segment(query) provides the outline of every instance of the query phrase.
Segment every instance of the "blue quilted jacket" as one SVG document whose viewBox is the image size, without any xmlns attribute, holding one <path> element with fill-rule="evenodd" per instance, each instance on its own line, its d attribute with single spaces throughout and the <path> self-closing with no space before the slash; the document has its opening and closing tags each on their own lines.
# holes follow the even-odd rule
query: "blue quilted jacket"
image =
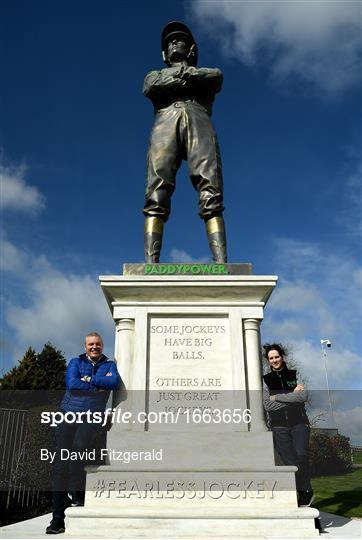
<svg viewBox="0 0 362 540">
<path fill-rule="evenodd" d="M 115 389 L 120 385 L 121 379 L 118 373 L 116 365 L 114 361 L 109 360 L 106 356 L 102 355 L 95 365 L 88 359 L 86 354 L 82 354 L 78 357 L 71 359 L 67 367 L 66 374 L 66 392 L 61 403 L 61 409 L 65 411 L 80 412 L 84 412 L 89 410 L 93 412 L 99 411 L 100 412 L 104 411 L 109 397 L 110 391 Z M 85 376 L 91 376 L 90 382 L 85 382 L 80 379 Z M 111 376 L 106 376 L 107 373 L 111 373 Z"/>
</svg>

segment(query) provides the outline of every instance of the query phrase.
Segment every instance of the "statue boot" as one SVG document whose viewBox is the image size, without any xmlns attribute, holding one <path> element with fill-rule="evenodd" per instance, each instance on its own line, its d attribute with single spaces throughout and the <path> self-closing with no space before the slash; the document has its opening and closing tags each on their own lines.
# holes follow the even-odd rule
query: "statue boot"
<svg viewBox="0 0 362 540">
<path fill-rule="evenodd" d="M 145 263 L 158 263 L 160 256 L 162 244 L 163 230 L 164 222 L 161 218 L 155 217 L 147 217 L 145 221 L 144 236 Z"/>
<path fill-rule="evenodd" d="M 212 218 L 205 221 L 209 245 L 212 253 L 213 261 L 219 263 L 227 263 L 226 240 L 226 236 L 224 222 L 223 217 L 219 216 L 216 216 Z"/>
</svg>

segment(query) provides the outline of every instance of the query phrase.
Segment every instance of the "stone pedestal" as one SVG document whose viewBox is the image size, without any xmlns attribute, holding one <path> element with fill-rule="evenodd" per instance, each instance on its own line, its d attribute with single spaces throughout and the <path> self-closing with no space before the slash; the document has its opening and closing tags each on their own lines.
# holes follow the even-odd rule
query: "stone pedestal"
<svg viewBox="0 0 362 540">
<path fill-rule="evenodd" d="M 144 265 L 135 267 L 135 272 L 117 276 L 101 276 L 101 285 L 116 325 L 115 357 L 125 386 L 114 397 L 114 424 L 108 435 L 108 465 L 88 468 L 85 507 L 68 509 L 66 535 L 73 536 L 144 538 L 238 538 L 242 537 L 277 538 L 306 538 L 318 536 L 313 519 L 319 512 L 314 509 L 297 507 L 294 467 L 275 466 L 272 437 L 265 424 L 262 402 L 262 378 L 260 352 L 260 328 L 264 307 L 277 281 L 276 276 L 252 276 L 246 264 L 243 275 L 235 275 L 235 271 L 213 272 L 209 275 L 161 275 L 157 273 L 144 275 Z"/>
</svg>

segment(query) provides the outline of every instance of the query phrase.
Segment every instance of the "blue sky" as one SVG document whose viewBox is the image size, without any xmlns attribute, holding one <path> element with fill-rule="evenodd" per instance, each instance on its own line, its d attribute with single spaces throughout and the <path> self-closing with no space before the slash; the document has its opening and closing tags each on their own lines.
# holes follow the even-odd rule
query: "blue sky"
<svg viewBox="0 0 362 540">
<path fill-rule="evenodd" d="M 220 141 L 223 165 L 229 262 L 252 262 L 255 274 L 277 274 L 280 282 L 267 307 L 262 328 L 262 340 L 279 340 L 290 344 L 313 389 L 325 389 L 319 339 L 328 337 L 334 345 L 327 355 L 331 387 L 339 390 L 358 390 L 361 386 L 361 118 L 361 4 L 357 2 L 261 2 L 178 2 L 64 1 L 60 2 L 3 0 L 0 37 L 2 80 L 0 91 L 0 121 L 1 227 L 2 373 L 21 357 L 29 344 L 39 350 L 48 339 L 70 357 L 81 351 L 84 332 L 98 328 L 105 336 L 108 354 L 113 355 L 113 322 L 98 286 L 98 275 L 119 274 L 122 263 L 143 261 L 143 214 L 146 150 L 153 119 L 152 104 L 141 94 L 143 79 L 148 70 L 163 68 L 160 52 L 160 33 L 164 24 L 175 19 L 188 23 L 199 44 L 199 65 L 222 68 L 225 84 L 214 105 L 213 121 Z M 198 260 L 210 257 L 203 224 L 197 215 L 197 200 L 183 164 L 178 176 L 171 217 L 166 227 L 162 257 L 164 261 Z M 357 417 L 360 411 L 357 405 L 348 414 L 349 434 L 358 441 Z"/>
</svg>

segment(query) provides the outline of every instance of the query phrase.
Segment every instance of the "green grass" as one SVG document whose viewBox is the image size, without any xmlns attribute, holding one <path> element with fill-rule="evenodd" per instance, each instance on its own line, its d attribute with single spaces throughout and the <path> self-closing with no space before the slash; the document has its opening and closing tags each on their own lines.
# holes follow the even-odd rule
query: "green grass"
<svg viewBox="0 0 362 540">
<path fill-rule="evenodd" d="M 357 517 L 362 518 L 362 468 L 343 475 L 337 476 L 320 477 L 312 479 L 312 485 L 315 495 L 315 500 L 313 506 L 317 507 L 319 510 L 347 517 Z"/>
<path fill-rule="evenodd" d="M 362 452 L 353 452 L 353 463 L 356 464 L 362 464 Z"/>
</svg>

